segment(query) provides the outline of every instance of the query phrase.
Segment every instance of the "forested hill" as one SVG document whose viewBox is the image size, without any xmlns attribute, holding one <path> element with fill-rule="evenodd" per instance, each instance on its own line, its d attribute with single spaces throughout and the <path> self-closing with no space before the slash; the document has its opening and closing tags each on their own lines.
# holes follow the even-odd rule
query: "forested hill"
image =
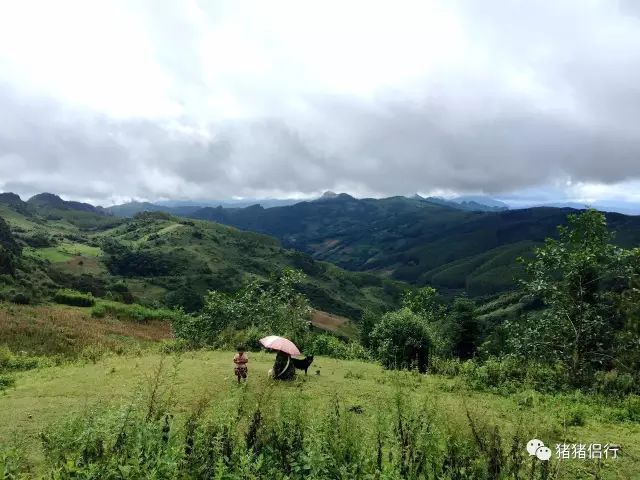
<svg viewBox="0 0 640 480">
<path fill-rule="evenodd" d="M 280 273 L 287 268 L 302 270 L 308 277 L 301 287 L 315 308 L 356 319 L 366 307 L 391 308 L 407 285 L 366 273 L 349 272 L 328 263 L 317 261 L 304 253 L 283 249 L 277 239 L 211 222 L 180 218 L 161 212 L 141 213 L 130 219 L 121 219 L 77 203 L 44 196 L 44 201 L 23 202 L 17 195 L 4 194 L 0 199 L 0 275 L 0 292 L 0 299 L 17 300 L 21 302 L 45 300 L 52 297 L 58 288 L 68 288 L 91 293 L 95 296 L 149 304 L 179 305 L 191 310 L 200 309 L 203 295 L 210 289 L 233 292 L 251 278 L 266 279 Z"/>
<path fill-rule="evenodd" d="M 393 197 L 382 199 L 356 199 L 344 193 L 331 198 L 266 209 L 258 205 L 240 209 L 204 208 L 191 213 L 192 217 L 210 220 L 251 231 L 265 233 L 277 237 L 285 246 L 311 254 L 314 258 L 329 261 L 350 270 L 383 272 L 396 279 L 418 284 L 431 284 L 442 289 L 466 289 L 470 295 L 490 294 L 513 288 L 520 268 L 517 258 L 531 253 L 532 249 L 546 238 L 556 236 L 556 226 L 564 223 L 572 209 L 544 207 L 504 211 L 468 211 L 420 198 Z M 616 233 L 616 242 L 623 246 L 634 246 L 640 244 L 640 217 L 607 213 L 609 228 Z"/>
</svg>

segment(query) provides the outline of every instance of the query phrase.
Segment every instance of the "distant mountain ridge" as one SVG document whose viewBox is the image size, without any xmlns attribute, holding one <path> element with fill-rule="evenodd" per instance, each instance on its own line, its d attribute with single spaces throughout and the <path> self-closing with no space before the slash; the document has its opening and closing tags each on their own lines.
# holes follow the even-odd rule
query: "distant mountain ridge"
<svg viewBox="0 0 640 480">
<path fill-rule="evenodd" d="M 556 235 L 556 225 L 566 223 L 566 215 L 577 210 L 546 207 L 506 210 L 498 204 L 481 206 L 475 199 L 459 198 L 458 202 L 435 197 L 425 198 L 418 195 L 411 197 L 398 196 L 379 199 L 371 198 L 358 199 L 344 193 L 325 192 L 322 197 L 285 206 L 266 208 L 258 203 L 240 208 L 180 205 L 172 207 L 143 202 L 120 205 L 105 210 L 113 215 L 104 215 L 102 209 L 78 202 L 68 202 L 53 194 L 39 194 L 24 203 L 14 194 L 1 194 L 0 201 L 14 210 L 21 208 L 28 214 L 35 212 L 43 219 L 64 219 L 83 229 L 107 228 L 126 221 L 119 216 L 131 217 L 143 211 L 165 212 L 172 215 L 216 222 L 247 231 L 274 236 L 285 247 L 311 255 L 314 259 L 327 261 L 352 271 L 372 272 L 417 285 L 430 284 L 440 289 L 456 292 L 464 290 L 472 296 L 498 293 L 514 286 L 514 277 L 522 273 L 517 258 L 528 254 L 546 238 Z M 616 242 L 626 247 L 640 245 L 640 217 L 608 213 L 607 218 L 611 229 L 616 232 Z"/>
<path fill-rule="evenodd" d="M 244 208 L 204 208 L 191 213 L 191 217 L 230 225 L 241 229 L 275 236 L 287 247 L 311 254 L 315 259 L 328 261 L 350 270 L 378 272 L 414 284 L 431 284 L 442 289 L 465 290 L 472 295 L 492 294 L 514 287 L 514 277 L 523 274 L 516 258 L 528 254 L 547 237 L 556 236 L 558 224 L 565 224 L 567 215 L 577 210 L 545 207 L 514 210 L 499 208 L 478 209 L 470 202 L 460 204 L 436 198 L 408 197 L 392 197 L 381 199 L 357 199 L 347 195 L 330 194 L 324 198 L 283 207 L 265 208 L 258 205 Z M 608 212 L 607 217 L 611 228 L 617 232 L 616 241 L 623 246 L 636 246 L 640 244 L 640 218 Z"/>
<path fill-rule="evenodd" d="M 172 201 L 150 202 L 140 202 L 134 201 L 104 208 L 118 217 L 129 217 L 144 211 L 160 211 L 180 216 L 192 216 L 200 209 L 222 208 L 237 209 L 258 205 L 264 208 L 271 208 L 294 205 L 298 203 L 313 201 L 317 202 L 356 199 L 356 198 L 346 193 L 337 193 L 330 191 L 326 191 L 320 197 L 311 200 L 289 199 L 257 199 L 235 200 Z M 474 211 L 495 211 L 508 209 L 508 205 L 488 197 L 460 197 L 450 200 L 438 197 L 422 197 L 417 194 L 409 198 L 443 205 L 463 210 Z"/>
<path fill-rule="evenodd" d="M 27 200 L 27 203 L 39 207 L 47 207 L 64 210 L 72 210 L 89 212 L 101 215 L 112 215 L 107 210 L 100 206 L 94 206 L 90 204 L 74 201 L 66 201 L 57 195 L 50 193 L 41 193 L 33 196 Z"/>
</svg>

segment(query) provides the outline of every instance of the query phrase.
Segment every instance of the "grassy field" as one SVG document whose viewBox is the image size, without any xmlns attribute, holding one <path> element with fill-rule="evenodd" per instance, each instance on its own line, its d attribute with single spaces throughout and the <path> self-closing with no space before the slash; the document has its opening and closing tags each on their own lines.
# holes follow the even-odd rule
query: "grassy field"
<svg viewBox="0 0 640 480">
<path fill-rule="evenodd" d="M 531 394 L 508 397 L 471 391 L 457 381 L 434 376 L 385 372 L 376 364 L 317 358 L 311 370 L 314 375 L 300 376 L 291 384 L 275 384 L 266 378 L 273 361 L 273 354 L 250 353 L 250 375 L 247 387 L 236 385 L 232 369 L 233 352 L 199 351 L 166 358 L 164 364 L 176 369 L 171 381 L 175 396 L 174 412 L 178 418 L 187 414 L 199 400 L 206 397 L 213 410 L 233 412 L 235 404 L 254 405 L 266 396 L 270 404 L 279 404 L 295 397 L 310 417 L 321 415 L 337 400 L 348 411 L 357 411 L 357 421 L 364 425 L 374 425 L 380 415 L 388 415 L 398 392 L 410 401 L 428 405 L 452 429 L 469 430 L 467 412 L 488 425 L 498 425 L 505 442 L 514 432 L 541 439 L 548 445 L 559 443 L 617 443 L 623 447 L 618 460 L 609 460 L 600 465 L 602 477 L 593 477 L 596 465 L 588 460 L 552 460 L 552 471 L 560 478 L 600 478 L 633 479 L 640 470 L 640 428 L 638 424 L 616 421 L 613 407 L 584 398 L 582 407 L 589 410 L 583 426 L 568 426 L 567 419 L 580 402 L 580 398 Z M 42 465 L 43 457 L 39 446 L 38 433 L 74 414 L 79 414 L 97 405 L 123 405 L 142 393 L 161 360 L 160 354 L 145 353 L 135 356 L 108 356 L 94 363 L 81 363 L 44 368 L 19 374 L 16 386 L 0 394 L 0 443 L 21 445 L 35 469 Z"/>
<path fill-rule="evenodd" d="M 109 318 L 98 319 L 91 317 L 91 309 L 58 305 L 32 306 L 17 306 L 0 302 L 0 343 L 15 352 L 23 352 L 27 355 L 49 357 L 58 355 L 73 358 L 79 356 L 87 349 L 109 352 L 123 352 L 131 348 L 139 349 L 154 344 L 171 336 L 169 324 L 165 322 L 150 322 L 144 323 L 120 321 Z"/>
</svg>

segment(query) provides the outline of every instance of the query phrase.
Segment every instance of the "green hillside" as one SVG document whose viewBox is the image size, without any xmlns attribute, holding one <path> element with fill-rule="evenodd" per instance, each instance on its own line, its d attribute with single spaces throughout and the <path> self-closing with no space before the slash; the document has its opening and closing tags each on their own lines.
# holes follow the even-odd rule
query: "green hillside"
<svg viewBox="0 0 640 480">
<path fill-rule="evenodd" d="M 357 199 L 343 194 L 330 198 L 288 206 L 265 209 L 257 205 L 241 209 L 203 208 L 190 216 L 235 226 L 242 229 L 276 236 L 284 245 L 310 254 L 316 259 L 329 261 L 349 270 L 381 272 L 395 279 L 419 285 L 430 284 L 440 289 L 458 291 L 465 289 L 471 296 L 497 293 L 514 288 L 514 278 L 521 273 L 517 258 L 531 252 L 532 247 L 557 234 L 556 225 L 566 224 L 566 216 L 573 210 L 556 208 L 536 208 L 508 211 L 466 211 L 427 199 L 399 197 L 380 199 Z M 607 221 L 619 245 L 626 247 L 640 244 L 640 218 L 608 212 Z"/>
<path fill-rule="evenodd" d="M 316 261 L 304 253 L 282 249 L 277 239 L 210 222 L 177 218 L 163 212 L 143 213 L 125 220 L 65 203 L 48 204 L 17 202 L 11 197 L 12 202 L 0 203 L 0 218 L 5 220 L 12 238 L 21 249 L 20 253 L 13 255 L 16 271 L 14 276 L 4 275 L 0 284 L 0 291 L 5 298 L 12 299 L 17 295 L 26 295 L 26 301 L 49 298 L 58 288 L 63 287 L 91 293 L 97 297 L 108 297 L 123 301 L 182 306 L 188 310 L 197 310 L 207 290 L 213 289 L 230 292 L 239 288 L 248 277 L 268 278 L 288 267 L 301 270 L 307 274 L 307 279 L 301 287 L 315 308 L 351 318 L 358 318 L 366 307 L 386 308 L 395 304 L 404 285 L 366 273 L 348 272 L 327 263 Z"/>
</svg>

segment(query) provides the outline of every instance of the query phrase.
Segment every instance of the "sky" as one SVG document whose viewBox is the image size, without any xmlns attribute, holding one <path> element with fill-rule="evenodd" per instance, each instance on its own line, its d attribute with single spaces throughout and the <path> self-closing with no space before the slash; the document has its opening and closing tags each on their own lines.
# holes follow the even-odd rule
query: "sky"
<svg viewBox="0 0 640 480">
<path fill-rule="evenodd" d="M 640 4 L 632 0 L 500 0 L 288 1 L 45 0 L 0 1 L 0 191 L 12 191 L 24 197 L 47 190 L 67 198 L 106 205 L 132 200 L 227 198 L 305 198 L 330 190 L 375 197 L 415 193 L 446 196 L 481 193 L 514 200 L 640 203 Z"/>
</svg>

